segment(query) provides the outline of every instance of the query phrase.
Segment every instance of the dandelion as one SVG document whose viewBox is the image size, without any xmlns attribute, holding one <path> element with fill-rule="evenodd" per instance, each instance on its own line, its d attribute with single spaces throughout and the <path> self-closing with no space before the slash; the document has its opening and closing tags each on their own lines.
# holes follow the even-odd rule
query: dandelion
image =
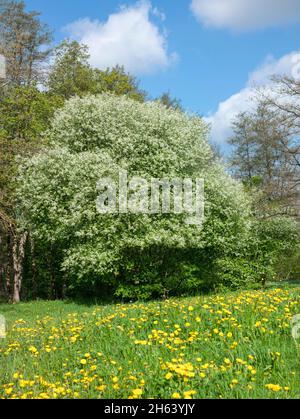
<svg viewBox="0 0 300 419">
<path fill-rule="evenodd" d="M 184 399 L 191 399 L 193 395 L 196 395 L 196 391 L 192 390 L 188 391 L 185 391 L 184 394 Z"/>
<path fill-rule="evenodd" d="M 11 394 L 13 390 L 12 388 L 8 388 L 5 390 L 5 394 L 7 395 L 11 395 Z"/>
<path fill-rule="evenodd" d="M 96 386 L 96 390 L 100 392 L 103 392 L 106 388 L 106 386 L 105 385 L 101 385 L 97 387 Z"/>
<path fill-rule="evenodd" d="M 143 394 L 143 390 L 141 389 L 137 389 L 133 390 L 133 395 L 137 397 L 141 396 Z"/>
<path fill-rule="evenodd" d="M 276 392 L 278 392 L 282 390 L 281 386 L 277 384 L 267 384 L 265 387 L 270 390 Z"/>
</svg>

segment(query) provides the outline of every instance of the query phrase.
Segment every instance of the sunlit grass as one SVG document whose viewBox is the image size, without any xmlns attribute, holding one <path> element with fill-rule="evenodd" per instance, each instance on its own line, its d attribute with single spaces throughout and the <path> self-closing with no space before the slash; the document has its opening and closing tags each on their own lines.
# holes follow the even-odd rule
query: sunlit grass
<svg viewBox="0 0 300 419">
<path fill-rule="evenodd" d="M 7 398 L 251 398 L 300 398 L 300 354 L 291 332 L 291 318 L 300 312 L 300 288 L 288 289 L 273 289 L 266 291 L 247 291 L 229 294 L 146 303 L 90 307 L 73 303 L 53 302 L 37 302 L 12 306 L 0 305 L 0 313 L 6 317 L 8 325 L 7 339 L 0 340 L 0 397 Z"/>
</svg>

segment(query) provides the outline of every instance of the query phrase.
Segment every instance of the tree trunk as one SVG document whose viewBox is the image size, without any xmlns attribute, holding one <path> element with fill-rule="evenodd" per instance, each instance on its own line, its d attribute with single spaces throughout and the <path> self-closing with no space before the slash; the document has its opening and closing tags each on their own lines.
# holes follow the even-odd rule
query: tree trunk
<svg viewBox="0 0 300 419">
<path fill-rule="evenodd" d="M 30 237 L 30 243 L 31 261 L 31 268 L 32 286 L 32 293 L 31 297 L 34 299 L 38 298 L 37 297 L 37 288 L 36 275 L 37 269 L 36 265 L 35 252 L 35 245 L 34 241 L 32 237 Z"/>
<path fill-rule="evenodd" d="M 13 247 L 13 263 L 14 273 L 13 296 L 13 303 L 16 304 L 20 302 L 20 295 L 22 283 L 23 262 L 25 253 L 25 246 L 27 238 L 27 233 L 24 233 L 20 236 L 16 235 L 14 238 Z"/>
</svg>

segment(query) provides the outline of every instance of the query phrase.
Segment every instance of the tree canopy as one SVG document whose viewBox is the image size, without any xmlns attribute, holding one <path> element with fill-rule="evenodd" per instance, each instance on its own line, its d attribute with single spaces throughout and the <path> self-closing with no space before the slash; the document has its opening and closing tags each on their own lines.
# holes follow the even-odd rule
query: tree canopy
<svg viewBox="0 0 300 419">
<path fill-rule="evenodd" d="M 117 294 L 124 295 L 162 294 L 164 288 L 175 290 L 199 287 L 202 281 L 209 282 L 209 265 L 219 256 L 230 253 L 238 239 L 248 234 L 249 203 L 240 185 L 226 175 L 224 169 L 215 163 L 207 138 L 207 127 L 201 119 L 154 103 L 141 103 L 128 99 L 106 94 L 71 99 L 61 111 L 57 112 L 47 136 L 54 149 L 28 160 L 21 175 L 21 185 L 19 194 L 25 226 L 42 246 L 54 245 L 61 250 L 61 266 L 71 287 L 78 286 L 88 289 L 92 285 L 99 289 L 104 284 L 114 287 Z M 206 211 L 203 229 L 185 224 L 184 215 L 165 214 L 154 215 L 99 215 L 96 210 L 97 180 L 109 176 L 116 180 L 120 169 L 127 170 L 130 176 L 142 176 L 147 179 L 180 177 L 205 178 Z M 187 269 L 198 270 L 188 286 Z"/>
</svg>

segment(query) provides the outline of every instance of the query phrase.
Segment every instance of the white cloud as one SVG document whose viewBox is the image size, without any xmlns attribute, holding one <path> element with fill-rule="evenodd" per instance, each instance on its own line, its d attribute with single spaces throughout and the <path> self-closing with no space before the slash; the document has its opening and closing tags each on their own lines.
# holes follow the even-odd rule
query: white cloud
<svg viewBox="0 0 300 419">
<path fill-rule="evenodd" d="M 211 125 L 211 137 L 214 142 L 220 144 L 224 144 L 232 134 L 232 128 L 231 128 L 233 119 L 241 112 L 249 110 L 251 106 L 251 99 L 253 94 L 251 88 L 245 88 L 238 93 L 233 95 L 225 101 L 220 103 L 217 110 L 215 114 L 212 115 L 205 118 L 206 122 Z"/>
<path fill-rule="evenodd" d="M 250 75 L 248 83 L 250 85 L 254 84 L 257 85 L 263 85 L 269 82 L 270 77 L 275 74 L 291 76 L 295 78 L 299 78 L 300 72 L 300 51 L 295 51 L 285 55 L 277 60 L 271 55 L 267 56 L 263 64 Z"/>
<path fill-rule="evenodd" d="M 98 20 L 92 20 L 88 18 L 81 19 L 70 24 L 65 28 L 71 37 L 85 44 L 89 47 L 91 56 L 90 63 L 95 67 L 102 69 L 119 64 L 124 66 L 126 70 L 138 74 L 151 73 L 167 67 L 172 64 L 177 57 L 175 53 L 168 54 L 167 39 L 165 32 L 160 30 L 150 19 L 152 14 L 162 20 L 164 19 L 164 15 L 157 9 L 152 7 L 150 1 L 144 0 L 132 6 L 122 7 L 117 13 L 111 14 L 106 22 L 101 22 Z"/>
<path fill-rule="evenodd" d="M 261 29 L 267 27 L 285 24 L 300 22 L 300 0 L 192 0 L 191 8 L 198 20 L 208 26 L 212 26 L 218 28 L 227 28 L 240 31 L 255 29 Z"/>
<path fill-rule="evenodd" d="M 268 56 L 263 64 L 253 72 L 250 75 L 246 86 L 239 92 L 219 104 L 217 111 L 204 119 L 212 126 L 211 136 L 214 142 L 224 145 L 232 133 L 232 121 L 239 113 L 249 110 L 255 105 L 255 91 L 253 91 L 253 87 L 261 87 L 265 89 L 268 89 L 270 85 L 270 77 L 276 74 L 291 76 L 295 78 L 299 78 L 300 72 L 300 51 L 296 51 L 282 57 L 276 61 L 272 56 Z"/>
</svg>

